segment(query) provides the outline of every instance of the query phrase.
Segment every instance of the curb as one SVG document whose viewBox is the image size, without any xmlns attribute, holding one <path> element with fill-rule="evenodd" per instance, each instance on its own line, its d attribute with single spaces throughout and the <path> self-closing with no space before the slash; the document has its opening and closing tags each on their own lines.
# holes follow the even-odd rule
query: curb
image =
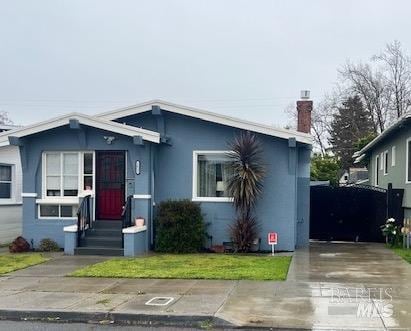
<svg viewBox="0 0 411 331">
<path fill-rule="evenodd" d="M 211 315 L 197 316 L 173 315 L 155 315 L 141 314 L 93 312 L 77 312 L 48 310 L 44 311 L 36 310 L 0 310 L 0 320 L 23 321 L 54 322 L 52 323 L 82 323 L 104 325 L 127 325 L 146 326 L 153 327 L 158 326 L 181 327 L 192 327 L 208 329 L 210 328 L 239 328 L 234 325 L 224 320 Z"/>
</svg>

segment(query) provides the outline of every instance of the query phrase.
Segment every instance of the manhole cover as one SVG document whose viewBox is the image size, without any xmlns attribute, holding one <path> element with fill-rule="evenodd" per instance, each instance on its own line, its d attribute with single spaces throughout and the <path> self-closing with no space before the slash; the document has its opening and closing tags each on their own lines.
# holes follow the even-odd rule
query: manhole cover
<svg viewBox="0 0 411 331">
<path fill-rule="evenodd" d="M 155 297 L 149 300 L 149 301 L 145 303 L 145 305 L 154 306 L 166 306 L 170 304 L 174 299 L 175 298 L 169 297 Z"/>
</svg>

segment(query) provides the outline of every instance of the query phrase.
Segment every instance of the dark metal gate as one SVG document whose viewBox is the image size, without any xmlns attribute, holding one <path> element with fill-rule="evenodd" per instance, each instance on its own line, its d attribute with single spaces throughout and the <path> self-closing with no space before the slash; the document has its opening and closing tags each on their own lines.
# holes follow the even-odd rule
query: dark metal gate
<svg viewBox="0 0 411 331">
<path fill-rule="evenodd" d="M 358 185 L 333 188 L 328 186 L 317 186 L 311 187 L 310 220 L 310 239 L 327 240 L 361 241 L 372 242 L 382 242 L 384 239 L 381 234 L 380 227 L 389 217 L 393 217 L 399 225 L 401 224 L 404 216 L 402 205 L 403 193 L 403 189 L 392 189 L 391 184 L 387 190 L 371 186 Z"/>
</svg>

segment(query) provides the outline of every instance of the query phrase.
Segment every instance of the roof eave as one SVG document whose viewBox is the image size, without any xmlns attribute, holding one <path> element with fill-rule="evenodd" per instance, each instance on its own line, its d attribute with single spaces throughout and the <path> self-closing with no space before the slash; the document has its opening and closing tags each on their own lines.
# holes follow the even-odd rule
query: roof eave
<svg viewBox="0 0 411 331">
<path fill-rule="evenodd" d="M 70 120 L 78 120 L 80 124 L 97 128 L 120 134 L 126 135 L 131 137 L 136 136 L 141 136 L 144 140 L 156 143 L 160 143 L 160 134 L 156 132 L 139 128 L 106 120 L 91 117 L 87 115 L 76 113 L 72 113 L 67 115 L 55 118 L 48 121 L 41 122 L 36 124 L 18 129 L 8 131 L 0 135 L 0 146 L 5 146 L 9 145 L 8 138 L 12 136 L 20 138 L 63 126 L 69 124 Z"/>
<path fill-rule="evenodd" d="M 294 138 L 299 142 L 311 145 L 313 141 L 312 135 L 292 130 L 276 128 L 262 124 L 236 118 L 207 111 L 191 107 L 184 106 L 161 100 L 152 100 L 143 103 L 107 112 L 97 115 L 98 118 L 103 118 L 107 120 L 114 120 L 148 111 L 150 111 L 152 106 L 156 106 L 163 107 L 165 111 L 169 111 L 201 119 L 207 121 L 229 126 L 252 131 L 260 133 L 285 139 Z"/>
</svg>

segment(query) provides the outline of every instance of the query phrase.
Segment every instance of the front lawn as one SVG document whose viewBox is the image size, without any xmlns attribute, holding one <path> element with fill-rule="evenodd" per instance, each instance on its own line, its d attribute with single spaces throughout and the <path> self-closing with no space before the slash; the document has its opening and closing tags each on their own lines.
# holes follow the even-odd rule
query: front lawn
<svg viewBox="0 0 411 331">
<path fill-rule="evenodd" d="M 48 261 L 48 259 L 43 257 L 41 254 L 35 253 L 30 254 L 10 254 L 0 255 L 0 275 L 4 274 L 21 269 L 38 264 Z"/>
<path fill-rule="evenodd" d="M 411 263 L 411 249 L 401 248 L 393 248 L 393 251 L 398 255 L 403 258 L 403 259 L 409 263 Z"/>
<path fill-rule="evenodd" d="M 161 254 L 153 256 L 129 259 L 113 259 L 78 270 L 71 274 L 71 276 L 84 277 L 136 278 L 182 279 L 212 279 L 235 280 L 285 280 L 288 272 L 291 257 L 287 256 L 280 256 L 276 257 L 252 255 L 197 254 L 186 254 L 182 255 L 168 254 Z"/>
</svg>

